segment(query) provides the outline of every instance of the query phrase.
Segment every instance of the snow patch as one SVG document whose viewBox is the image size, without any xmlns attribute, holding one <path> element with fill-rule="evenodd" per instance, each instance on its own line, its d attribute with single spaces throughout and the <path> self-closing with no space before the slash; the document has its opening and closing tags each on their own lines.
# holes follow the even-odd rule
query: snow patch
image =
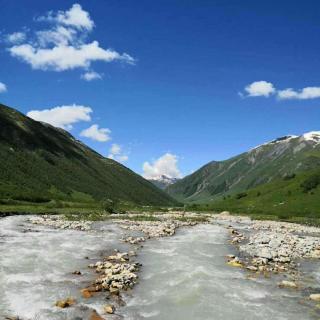
<svg viewBox="0 0 320 320">
<path fill-rule="evenodd" d="M 320 131 L 312 131 L 307 133 L 306 133 L 302 135 L 302 138 L 307 141 L 311 141 L 313 142 L 320 143 Z"/>
<path fill-rule="evenodd" d="M 284 143 L 284 142 L 286 143 L 290 141 L 291 139 L 298 138 L 298 136 L 294 135 L 287 135 L 287 136 L 276 138 L 278 139 L 273 140 L 257 146 L 251 149 L 250 151 L 252 151 L 264 146 L 271 144 Z"/>
</svg>

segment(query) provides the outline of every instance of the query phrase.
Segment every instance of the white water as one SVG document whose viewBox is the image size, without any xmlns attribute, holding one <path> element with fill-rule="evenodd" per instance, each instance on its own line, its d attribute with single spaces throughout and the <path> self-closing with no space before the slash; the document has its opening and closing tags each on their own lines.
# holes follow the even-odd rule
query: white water
<svg viewBox="0 0 320 320">
<path fill-rule="evenodd" d="M 39 226 L 34 226 L 25 222 L 26 218 L 19 216 L 0 219 L 0 318 L 7 315 L 19 316 L 23 319 L 49 320 L 54 319 L 73 319 L 75 312 L 74 307 L 64 311 L 53 306 L 58 299 L 64 299 L 70 296 L 75 298 L 80 302 L 87 304 L 91 302 L 90 300 L 82 301 L 79 290 L 87 286 L 92 278 L 92 273 L 86 266 L 92 262 L 84 257 L 90 257 L 94 263 L 99 259 L 99 255 L 102 250 L 119 247 L 118 243 L 119 231 L 114 226 L 105 225 L 103 233 L 91 233 L 69 230 L 57 230 Z M 71 275 L 74 270 L 81 270 L 83 276 Z M 37 232 L 22 232 L 29 228 Z"/>
<path fill-rule="evenodd" d="M 202 225 L 191 229 L 180 230 L 176 236 L 148 242 L 139 258 L 144 265 L 140 283 L 135 289 L 134 297 L 127 299 L 127 306 L 121 311 L 126 319 L 169 319 L 234 320 L 255 320 L 260 319 L 269 320 L 300 320 L 315 319 L 311 308 L 299 303 L 302 294 L 298 291 L 290 291 L 278 288 L 276 279 L 246 280 L 247 273 L 240 269 L 227 266 L 225 262 L 225 255 L 232 253 L 233 248 L 227 244 L 227 233 L 224 228 L 212 225 Z"/>
<path fill-rule="evenodd" d="M 275 279 L 246 280 L 247 272 L 226 265 L 224 256 L 233 252 L 234 248 L 227 244 L 227 234 L 224 228 L 213 225 L 201 225 L 193 228 L 179 230 L 176 236 L 147 242 L 138 257 L 143 266 L 140 276 L 140 283 L 134 288 L 132 296 L 126 298 L 127 306 L 116 311 L 127 319 L 206 320 L 260 320 L 298 320 L 318 319 L 310 306 L 300 303 L 302 299 L 301 292 L 279 289 Z M 97 232 L 90 233 L 70 230 L 57 230 L 26 224 L 24 217 L 10 217 L 0 220 L 0 317 L 6 315 L 19 315 L 22 319 L 53 320 L 89 319 L 78 306 L 63 310 L 54 307 L 55 300 L 71 296 L 76 297 L 79 304 L 88 304 L 100 311 L 101 305 L 106 302 L 103 297 L 84 300 L 79 296 L 79 289 L 84 288 L 92 278 L 91 271 L 85 267 L 92 261 L 83 258 L 89 256 L 95 262 L 103 250 L 122 247 L 118 241 L 120 234 L 117 228 L 109 224 L 96 224 Z M 81 269 L 83 276 L 73 276 L 70 272 Z M 27 227 L 40 232 L 23 232 Z"/>
</svg>

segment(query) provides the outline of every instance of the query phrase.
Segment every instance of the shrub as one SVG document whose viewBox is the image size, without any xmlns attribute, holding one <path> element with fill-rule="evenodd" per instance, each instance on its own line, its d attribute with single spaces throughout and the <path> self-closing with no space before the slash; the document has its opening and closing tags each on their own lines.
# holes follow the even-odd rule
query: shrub
<svg viewBox="0 0 320 320">
<path fill-rule="evenodd" d="M 292 173 L 290 174 L 286 174 L 283 176 L 283 180 L 290 180 L 295 178 L 296 176 L 296 174 Z"/>
<path fill-rule="evenodd" d="M 118 200 L 113 200 L 109 198 L 106 198 L 101 201 L 101 203 L 102 209 L 106 212 L 112 214 L 112 213 L 116 213 L 116 209 L 118 204 Z"/>
<path fill-rule="evenodd" d="M 248 194 L 246 192 L 243 192 L 236 194 L 235 198 L 238 199 L 240 199 L 246 197 Z"/>
<path fill-rule="evenodd" d="M 319 174 L 315 174 L 310 176 L 305 180 L 305 181 L 301 183 L 301 187 L 303 191 L 304 192 L 306 193 L 316 188 L 317 188 L 320 183 L 320 176 Z"/>
</svg>

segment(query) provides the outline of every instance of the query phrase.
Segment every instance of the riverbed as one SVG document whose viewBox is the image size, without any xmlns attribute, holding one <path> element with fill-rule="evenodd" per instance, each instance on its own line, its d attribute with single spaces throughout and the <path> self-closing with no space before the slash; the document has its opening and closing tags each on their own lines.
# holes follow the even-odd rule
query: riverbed
<svg viewBox="0 0 320 320">
<path fill-rule="evenodd" d="M 140 281 L 129 295 L 123 295 L 127 305 L 115 311 L 126 319 L 192 319 L 237 320 L 265 319 L 284 320 L 319 319 L 317 309 L 307 301 L 305 291 L 282 289 L 277 286 L 279 279 L 275 276 L 270 278 L 258 277 L 249 277 L 245 270 L 228 266 L 224 257 L 228 254 L 237 254 L 236 248 L 228 243 L 229 236 L 226 228 L 216 224 L 201 224 L 191 228 L 182 228 L 172 237 L 148 240 L 139 251 L 138 260 L 143 266 L 139 274 Z M 82 299 L 78 291 L 92 281 L 93 275 L 87 265 L 100 259 L 106 251 L 115 248 L 128 249 L 120 240 L 122 232 L 117 225 L 110 223 L 95 223 L 92 231 L 64 230 L 32 225 L 26 222 L 26 217 L 17 216 L 0 219 L 0 286 L 2 294 L 0 296 L 0 319 L 6 315 L 19 316 L 22 320 L 67 319 L 89 319 L 80 306 L 85 305 L 100 311 L 105 300 L 103 295 L 89 299 Z M 69 296 L 76 297 L 77 306 L 62 310 L 54 306 L 55 301 Z M 318 263 L 306 265 L 310 274 L 319 279 Z M 81 276 L 71 274 L 75 270 L 81 270 Z"/>
</svg>

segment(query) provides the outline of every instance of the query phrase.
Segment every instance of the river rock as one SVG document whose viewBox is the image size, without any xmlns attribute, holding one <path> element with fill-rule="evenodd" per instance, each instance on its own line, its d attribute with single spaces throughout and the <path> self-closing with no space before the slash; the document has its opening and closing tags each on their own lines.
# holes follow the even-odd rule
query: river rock
<svg viewBox="0 0 320 320">
<path fill-rule="evenodd" d="M 92 292 L 91 294 L 92 290 L 91 292 L 87 287 L 86 289 L 82 289 L 81 291 L 82 297 L 87 299 L 92 297 Z"/>
<path fill-rule="evenodd" d="M 297 284 L 295 282 L 291 281 L 284 280 L 282 281 L 278 284 L 280 288 L 290 288 L 294 289 L 298 288 Z"/>
<path fill-rule="evenodd" d="M 320 294 L 312 294 L 308 297 L 312 300 L 318 302 L 320 302 Z"/>
<path fill-rule="evenodd" d="M 68 298 L 64 300 L 59 300 L 55 303 L 55 307 L 56 306 L 60 308 L 66 308 L 71 306 L 75 304 L 76 303 L 75 299 L 72 298 Z"/>
<path fill-rule="evenodd" d="M 91 314 L 89 319 L 92 320 L 106 320 L 100 316 L 96 311 L 93 311 L 92 314 Z"/>
<path fill-rule="evenodd" d="M 115 307 L 112 305 L 105 305 L 103 309 L 104 309 L 104 312 L 109 314 L 113 314 L 115 310 Z"/>
</svg>

